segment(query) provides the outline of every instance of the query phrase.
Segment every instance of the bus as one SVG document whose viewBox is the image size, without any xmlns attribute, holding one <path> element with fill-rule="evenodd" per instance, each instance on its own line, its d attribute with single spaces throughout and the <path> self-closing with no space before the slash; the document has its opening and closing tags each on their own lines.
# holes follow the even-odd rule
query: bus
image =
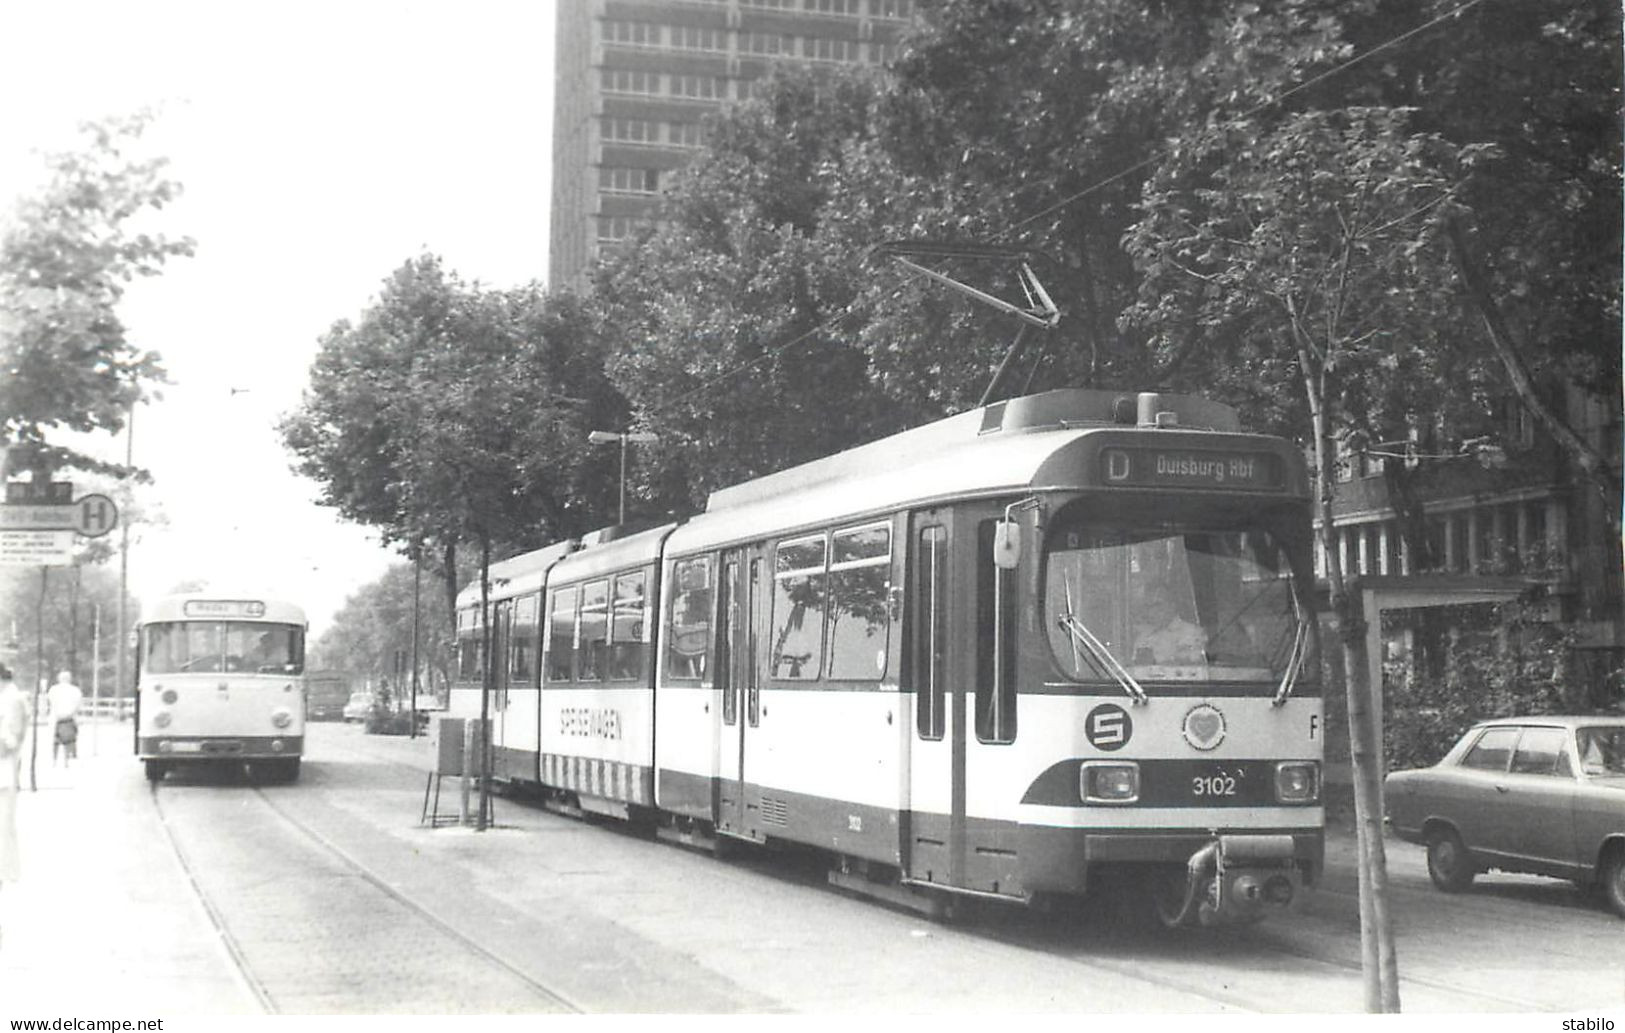
<svg viewBox="0 0 1625 1033">
<path fill-rule="evenodd" d="M 289 783 L 298 779 L 303 748 L 306 701 L 304 658 L 307 621 L 301 608 L 277 599 L 192 593 L 161 597 L 145 607 L 137 628 L 136 751 L 149 781 L 157 783 L 172 769 L 209 762 L 246 765 L 252 777 Z"/>
</svg>

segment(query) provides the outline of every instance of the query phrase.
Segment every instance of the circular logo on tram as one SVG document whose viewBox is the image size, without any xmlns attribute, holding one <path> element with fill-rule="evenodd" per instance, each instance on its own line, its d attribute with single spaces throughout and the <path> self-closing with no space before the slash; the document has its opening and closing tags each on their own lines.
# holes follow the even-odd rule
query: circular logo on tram
<svg viewBox="0 0 1625 1033">
<path fill-rule="evenodd" d="M 1214 749 L 1224 740 L 1227 731 L 1225 719 L 1221 711 L 1209 704 L 1203 703 L 1192 708 L 1185 716 L 1182 728 L 1183 737 L 1190 745 L 1198 750 L 1207 751 Z"/>
<path fill-rule="evenodd" d="M 1133 724 L 1128 712 L 1116 704 L 1102 704 L 1091 710 L 1085 718 L 1085 731 L 1089 742 L 1097 749 L 1108 752 L 1118 750 L 1128 743 L 1133 734 Z"/>
</svg>

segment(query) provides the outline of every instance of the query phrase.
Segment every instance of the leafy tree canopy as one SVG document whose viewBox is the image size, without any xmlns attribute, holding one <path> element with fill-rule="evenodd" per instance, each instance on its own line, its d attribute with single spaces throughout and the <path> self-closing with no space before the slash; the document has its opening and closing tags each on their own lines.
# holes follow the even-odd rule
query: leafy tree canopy
<svg viewBox="0 0 1625 1033">
<path fill-rule="evenodd" d="M 132 404 L 166 378 L 158 354 L 132 345 L 116 310 L 129 282 L 158 274 L 169 259 L 192 254 L 193 242 L 144 229 L 152 215 L 177 197 L 181 186 L 166 174 L 167 159 L 140 156 L 138 144 L 151 118 L 148 114 L 84 125 L 82 148 L 47 157 L 47 177 L 39 190 L 21 200 L 0 231 L 0 338 L 5 376 L 0 377 L 0 449 L 9 448 L 3 473 L 31 470 L 41 477 L 63 467 L 114 473 L 121 469 L 50 440 L 55 431 L 118 433 Z"/>
</svg>

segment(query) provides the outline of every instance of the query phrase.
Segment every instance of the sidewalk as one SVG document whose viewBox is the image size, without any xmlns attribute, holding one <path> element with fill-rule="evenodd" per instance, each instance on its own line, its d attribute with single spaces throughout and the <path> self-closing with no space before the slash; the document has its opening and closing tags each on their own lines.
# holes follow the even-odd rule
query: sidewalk
<svg viewBox="0 0 1625 1033">
<path fill-rule="evenodd" d="M 26 746 L 18 814 L 23 867 L 21 882 L 0 889 L 0 1018 L 138 1018 L 178 1014 L 261 1015 L 257 1000 L 238 974 L 209 916 L 190 892 L 188 879 L 151 813 L 152 801 L 139 765 L 130 751 L 130 723 L 109 721 L 82 725 L 79 758 L 68 768 L 52 767 L 48 742 L 42 740 L 35 768 L 38 790 L 31 792 Z"/>
</svg>

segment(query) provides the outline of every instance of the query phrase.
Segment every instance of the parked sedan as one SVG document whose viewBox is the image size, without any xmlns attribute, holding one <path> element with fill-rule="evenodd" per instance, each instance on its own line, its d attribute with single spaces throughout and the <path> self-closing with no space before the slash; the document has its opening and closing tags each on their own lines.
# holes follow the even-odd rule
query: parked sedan
<svg viewBox="0 0 1625 1033">
<path fill-rule="evenodd" d="M 353 693 L 343 708 L 343 718 L 346 723 L 365 721 L 374 706 L 374 697 L 372 693 L 363 691 Z"/>
<path fill-rule="evenodd" d="M 1426 844 L 1429 875 L 1440 890 L 1457 893 L 1467 887 L 1478 872 L 1492 869 L 1568 878 L 1583 886 L 1601 885 L 1611 907 L 1625 918 L 1625 717 L 1533 717 L 1488 720 L 1472 727 L 1439 763 L 1430 768 L 1397 772 L 1387 778 L 1385 792 L 1387 817 L 1393 831 L 1404 840 Z"/>
</svg>

